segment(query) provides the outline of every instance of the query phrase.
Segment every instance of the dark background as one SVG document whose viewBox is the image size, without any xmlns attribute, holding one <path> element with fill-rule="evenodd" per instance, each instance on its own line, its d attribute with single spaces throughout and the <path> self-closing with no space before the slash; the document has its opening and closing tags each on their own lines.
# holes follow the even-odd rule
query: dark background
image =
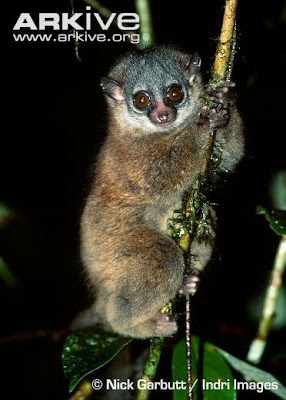
<svg viewBox="0 0 286 400">
<path fill-rule="evenodd" d="M 74 316 L 87 305 L 89 300 L 81 271 L 78 247 L 79 220 L 89 180 L 92 163 L 105 135 L 105 103 L 99 88 L 99 78 L 105 75 L 114 59 L 133 46 L 107 43 L 89 43 L 80 45 L 81 63 L 75 58 L 74 43 L 15 43 L 12 28 L 21 12 L 30 12 L 37 22 L 38 12 L 70 12 L 70 1 L 15 1 L 5 11 L 5 35 L 1 37 L 2 73 L 2 106 L 3 114 L 1 142 L 1 200 L 14 211 L 14 217 L 0 226 L 3 245 L 2 255 L 18 283 L 10 288 L 0 279 L 0 349 L 2 369 L 1 395 L 6 399 L 16 399 L 25 393 L 32 399 L 68 399 L 67 382 L 62 374 L 60 357 L 65 332 Z M 237 82 L 240 93 L 239 105 L 245 124 L 247 149 L 245 158 L 235 174 L 222 181 L 216 195 L 219 220 L 217 252 L 195 300 L 193 310 L 194 332 L 228 350 L 239 357 L 245 358 L 249 344 L 255 334 L 257 321 L 251 317 L 248 307 L 251 299 L 264 291 L 279 239 L 269 228 L 263 217 L 255 215 L 256 204 L 270 205 L 269 182 L 274 172 L 286 168 L 285 101 L 285 76 L 286 64 L 285 39 L 286 7 L 283 1 L 268 2 L 239 0 L 238 19 L 238 53 L 236 57 L 233 79 Z M 202 55 L 204 75 L 208 79 L 220 27 L 224 2 L 219 0 L 207 0 L 203 2 L 189 2 L 178 0 L 174 4 L 155 0 L 152 5 L 154 27 L 157 43 L 173 43 L 190 52 L 196 50 Z M 271 333 L 262 366 L 283 380 L 285 369 L 285 326 Z M 115 12 L 134 12 L 133 1 L 102 1 Z M 82 13 L 85 9 L 84 2 L 75 1 L 75 10 Z M 108 32 L 117 32 L 115 27 Z"/>
</svg>

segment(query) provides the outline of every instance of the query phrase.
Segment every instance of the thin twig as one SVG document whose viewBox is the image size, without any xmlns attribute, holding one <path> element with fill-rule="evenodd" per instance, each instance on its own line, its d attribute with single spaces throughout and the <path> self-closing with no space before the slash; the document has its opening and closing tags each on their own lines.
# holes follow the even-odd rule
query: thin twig
<svg viewBox="0 0 286 400">
<path fill-rule="evenodd" d="M 135 0 L 135 3 L 136 11 L 140 17 L 140 39 L 139 48 L 142 49 L 151 45 L 155 42 L 154 33 L 152 23 L 152 16 L 150 6 L 150 0 Z"/>
<path fill-rule="evenodd" d="M 188 396 L 189 400 L 192 400 L 192 375 L 191 352 L 191 314 L 190 310 L 191 296 L 186 294 L 186 304 L 185 309 L 186 313 L 185 318 L 185 329 L 186 351 L 186 368 L 187 376 L 188 392 Z M 190 245 L 191 244 L 190 237 L 192 233 L 188 232 L 188 242 L 187 240 L 188 245 L 185 249 L 185 255 L 186 273 L 189 275 L 191 272 L 191 268 Z M 185 214 L 186 218 L 190 218 L 190 202 L 187 202 Z"/>
<path fill-rule="evenodd" d="M 110 10 L 106 7 L 102 5 L 99 1 L 95 0 L 85 0 L 86 3 L 90 5 L 90 6 L 96 10 L 103 16 L 108 19 L 112 14 L 112 11 Z"/>
<path fill-rule="evenodd" d="M 97 11 L 104 17 L 107 19 L 108 19 L 112 16 L 113 12 L 109 9 L 101 4 L 99 1 L 95 0 L 86 0 L 84 1 Z M 131 42 L 131 38 L 134 33 L 133 31 L 126 31 L 124 32 L 129 35 L 126 36 L 126 39 L 130 42 Z M 113 24 L 117 26 L 117 20 L 115 17 L 112 21 Z"/>
<path fill-rule="evenodd" d="M 235 50 L 235 36 L 231 41 L 235 19 L 236 5 L 237 0 L 226 0 L 226 4 L 225 11 L 220 39 L 220 43 L 217 49 L 213 71 L 213 79 L 219 77 L 220 81 L 224 79 L 230 57 L 232 57 L 231 61 L 228 67 L 228 74 L 230 78 Z M 148 380 L 153 380 L 158 365 L 163 344 L 163 339 L 159 338 L 153 338 L 151 343 L 149 356 L 145 365 L 143 378 L 144 376 Z M 192 383 L 191 360 L 191 326 L 190 303 L 190 295 L 186 296 L 186 332 L 187 362 L 188 400 L 192 400 Z M 178 243 L 184 251 L 186 260 L 186 268 L 188 273 L 190 268 L 190 242 L 197 232 L 192 229 L 186 232 L 179 238 Z M 196 195 L 200 187 L 200 177 L 193 186 L 191 198 L 187 200 L 183 206 L 185 211 L 184 218 L 190 221 L 190 205 L 193 204 L 192 198 Z M 210 158 L 212 154 L 215 137 L 215 132 L 210 132 L 209 141 L 207 147 L 207 151 L 208 155 L 201 171 L 201 175 L 206 174 Z M 144 400 L 149 399 L 150 391 L 146 390 L 139 390 L 137 400 Z M 150 365 L 152 366 L 152 373 L 148 375 L 146 372 Z M 197 228 L 200 221 L 195 221 Z M 136 5 L 140 4 L 138 0 Z"/>
<path fill-rule="evenodd" d="M 75 54 L 78 61 L 81 62 L 81 59 L 79 53 L 79 43 L 76 37 L 76 30 L 73 28 L 74 41 L 75 45 Z M 74 9 L 74 0 L 70 0 L 71 10 L 71 15 L 73 16 L 75 12 Z"/>
<path fill-rule="evenodd" d="M 256 337 L 252 342 L 248 351 L 247 360 L 251 362 L 256 364 L 260 362 L 265 349 L 266 343 L 267 338 L 275 315 L 275 310 L 279 293 L 281 287 L 283 275 L 286 265 L 286 236 L 282 236 L 281 240 L 280 240 L 275 258 L 271 275 L 271 279 L 267 290 L 262 313 Z"/>
<path fill-rule="evenodd" d="M 144 371 L 141 379 L 143 379 L 146 383 L 146 388 L 148 385 L 148 383 L 153 381 L 156 374 L 157 368 L 159 363 L 162 350 L 164 342 L 164 338 L 159 337 L 155 337 L 151 339 L 149 354 L 144 367 Z M 139 389 L 136 400 L 147 400 L 152 392 L 147 388 L 145 389 Z"/>
<path fill-rule="evenodd" d="M 187 295 L 186 298 L 186 350 L 186 360 L 187 374 L 188 392 L 188 396 L 189 400 L 192 400 L 192 374 L 191 353 L 191 323 L 190 302 L 190 295 Z"/>
<path fill-rule="evenodd" d="M 225 79 L 230 79 L 232 71 L 236 47 L 236 32 L 235 19 L 237 3 L 237 0 L 226 0 L 223 22 L 218 46 L 217 47 L 215 59 L 212 74 L 212 81 L 217 81 Z M 188 294 L 186 297 L 186 345 L 187 351 L 186 355 L 187 365 L 188 396 L 189 400 L 192 400 L 192 379 L 191 356 L 191 328 L 190 297 Z M 201 176 L 205 175 L 207 171 L 213 150 L 216 133 L 215 131 L 210 131 L 209 140 L 207 146 L 207 156 L 204 164 L 201 170 Z M 195 231 L 188 231 L 189 238 L 193 238 L 197 232 Z M 199 182 L 195 182 L 194 186 L 195 190 L 199 190 L 200 186 Z M 190 269 L 190 263 L 188 260 L 187 269 Z M 186 204 L 186 210 L 190 207 Z M 194 202 L 189 201 L 189 205 Z M 198 222 L 195 227 L 198 227 Z"/>
</svg>

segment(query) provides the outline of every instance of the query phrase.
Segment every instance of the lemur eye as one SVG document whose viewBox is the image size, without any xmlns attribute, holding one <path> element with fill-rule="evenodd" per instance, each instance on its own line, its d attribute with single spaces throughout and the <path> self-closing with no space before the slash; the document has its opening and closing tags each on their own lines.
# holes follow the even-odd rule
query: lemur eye
<svg viewBox="0 0 286 400">
<path fill-rule="evenodd" d="M 147 107 L 149 105 L 150 101 L 150 97 L 148 93 L 144 92 L 140 92 L 136 94 L 135 93 L 134 100 L 134 105 L 139 109 L 143 109 Z"/>
<path fill-rule="evenodd" d="M 173 85 L 171 86 L 170 86 L 167 92 L 167 96 L 171 102 L 177 103 L 180 102 L 183 98 L 183 92 L 181 86 L 177 85 Z"/>
</svg>

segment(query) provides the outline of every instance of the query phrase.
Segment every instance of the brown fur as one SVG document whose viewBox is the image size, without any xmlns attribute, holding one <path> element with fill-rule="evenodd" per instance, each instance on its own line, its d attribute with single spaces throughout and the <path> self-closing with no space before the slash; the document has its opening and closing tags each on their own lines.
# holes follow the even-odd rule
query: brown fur
<svg viewBox="0 0 286 400">
<path fill-rule="evenodd" d="M 203 89 L 199 75 L 192 86 L 192 94 L 195 105 L 184 126 L 177 127 L 167 132 L 158 130 L 156 134 L 141 130 L 129 124 L 125 116 L 127 111 L 125 102 L 117 102 L 107 97 L 109 111 L 108 134 L 97 160 L 95 175 L 82 217 L 81 226 L 81 250 L 82 258 L 92 290 L 96 297 L 94 309 L 106 325 L 119 334 L 142 338 L 163 335 L 172 335 L 176 330 L 176 323 L 160 314 L 160 310 L 170 299 L 174 298 L 183 281 L 184 269 L 184 261 L 182 251 L 167 234 L 167 220 L 172 217 L 172 210 L 179 209 L 184 191 L 189 188 L 198 175 L 206 157 L 206 145 L 210 130 L 208 124 L 197 125 L 202 101 Z M 242 125 L 236 109 L 232 106 L 229 124 L 223 129 L 218 130 L 218 139 L 226 150 L 225 168 L 232 168 L 241 157 L 243 150 Z M 122 72 L 123 65 L 110 71 L 110 76 L 117 78 L 116 71 Z M 210 257 L 210 253 L 205 250 L 207 254 L 205 261 Z"/>
</svg>

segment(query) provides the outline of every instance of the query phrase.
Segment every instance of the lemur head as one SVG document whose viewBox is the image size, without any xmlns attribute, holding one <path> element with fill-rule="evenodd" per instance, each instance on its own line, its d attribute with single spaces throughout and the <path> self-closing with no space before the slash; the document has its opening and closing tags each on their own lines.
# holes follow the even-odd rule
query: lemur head
<svg viewBox="0 0 286 400">
<path fill-rule="evenodd" d="M 199 75 L 201 60 L 198 54 L 189 55 L 165 46 L 154 46 L 139 53 L 133 52 L 120 59 L 111 70 L 108 76 L 101 79 L 101 86 L 104 92 L 110 98 L 108 102 L 115 115 L 121 113 L 126 123 L 143 132 L 169 131 L 188 124 L 197 108 L 201 90 L 201 79 Z"/>
</svg>

